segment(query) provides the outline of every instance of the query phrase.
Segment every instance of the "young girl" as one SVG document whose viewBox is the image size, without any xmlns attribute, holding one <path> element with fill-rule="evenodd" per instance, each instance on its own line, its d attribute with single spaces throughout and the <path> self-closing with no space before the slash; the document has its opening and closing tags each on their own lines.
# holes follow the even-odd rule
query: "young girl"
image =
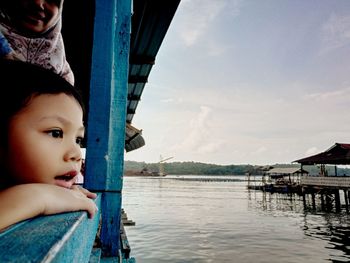
<svg viewBox="0 0 350 263">
<path fill-rule="evenodd" d="M 39 215 L 45 215 L 71 211 L 86 210 L 91 218 L 97 209 L 94 203 L 90 198 L 96 198 L 95 194 L 75 185 L 76 179 L 81 167 L 81 157 L 80 144 L 84 137 L 83 114 L 83 105 L 79 93 L 67 82 L 55 73 L 37 66 L 19 61 L 7 60 L 0 60 L 0 72 L 2 72 L 2 81 L 8 85 L 2 85 L 2 91 L 0 107 L 0 224 L 0 230 L 20 221 Z"/>
<path fill-rule="evenodd" d="M 38 65 L 51 70 L 63 77 L 73 85 L 74 83 L 74 75 L 66 59 L 64 45 L 61 33 L 61 20 L 63 4 L 63 0 L 1 0 L 0 7 L 0 57 L 10 59 L 16 59 Z"/>
</svg>

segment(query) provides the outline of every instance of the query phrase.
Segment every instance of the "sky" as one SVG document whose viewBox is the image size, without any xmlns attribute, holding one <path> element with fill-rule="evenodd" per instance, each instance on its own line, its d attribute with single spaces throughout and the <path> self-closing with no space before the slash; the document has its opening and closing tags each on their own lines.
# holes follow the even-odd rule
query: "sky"
<svg viewBox="0 0 350 263">
<path fill-rule="evenodd" d="M 350 1 L 345 0 L 196 0 L 182 0 L 160 48 L 134 117 L 132 124 L 142 130 L 146 145 L 125 155 L 125 160 L 142 161 L 153 164 L 163 158 L 173 157 L 169 162 L 189 161 L 220 164 L 249 164 L 260 165 L 292 162 L 298 159 L 327 150 L 335 143 L 350 143 Z"/>
</svg>

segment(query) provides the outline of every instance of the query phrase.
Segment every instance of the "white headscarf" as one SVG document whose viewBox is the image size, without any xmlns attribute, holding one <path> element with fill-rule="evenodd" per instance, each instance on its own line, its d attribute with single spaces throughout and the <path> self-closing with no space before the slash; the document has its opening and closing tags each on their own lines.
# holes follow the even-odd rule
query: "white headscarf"
<svg viewBox="0 0 350 263">
<path fill-rule="evenodd" d="M 51 70 L 65 78 L 69 82 L 74 86 L 74 75 L 66 59 L 64 44 L 61 32 L 62 24 L 62 5 L 61 3 L 59 19 L 54 26 L 44 33 L 34 37 L 29 37 L 25 36 L 11 26 L 10 20 L 4 12 L 2 12 L 2 16 L 0 22 L 0 31 L 7 40 L 12 50 L 11 57 L 26 62 L 38 65 Z"/>
</svg>

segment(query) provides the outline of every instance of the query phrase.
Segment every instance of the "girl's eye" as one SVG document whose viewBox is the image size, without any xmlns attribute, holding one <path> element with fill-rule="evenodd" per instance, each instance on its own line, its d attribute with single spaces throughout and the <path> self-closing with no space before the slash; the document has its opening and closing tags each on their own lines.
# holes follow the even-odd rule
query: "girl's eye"
<svg viewBox="0 0 350 263">
<path fill-rule="evenodd" d="M 81 148 L 83 143 L 83 138 L 82 137 L 78 137 L 76 138 L 76 142 L 79 146 L 80 145 Z"/>
<path fill-rule="evenodd" d="M 51 131 L 47 131 L 46 133 L 54 138 L 63 138 L 63 131 L 59 130 L 49 130 Z"/>
</svg>

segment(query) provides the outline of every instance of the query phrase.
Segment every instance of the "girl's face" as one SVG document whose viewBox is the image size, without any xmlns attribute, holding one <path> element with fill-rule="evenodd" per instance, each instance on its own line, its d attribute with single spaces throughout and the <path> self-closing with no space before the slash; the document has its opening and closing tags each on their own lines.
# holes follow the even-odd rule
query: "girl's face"
<svg viewBox="0 0 350 263">
<path fill-rule="evenodd" d="M 12 16 L 16 25 L 24 32 L 37 33 L 44 33 L 54 25 L 58 20 L 60 13 L 61 0 L 16 0 L 17 4 L 13 3 L 13 12 Z"/>
<path fill-rule="evenodd" d="M 81 163 L 82 159 L 80 145 L 84 135 L 83 118 L 83 113 L 80 105 L 74 98 L 63 93 L 59 94 L 45 94 L 34 97 L 29 104 L 12 118 L 9 125 L 9 144 L 6 152 L 5 152 L 9 173 L 15 184 L 30 183 L 47 183 L 69 188 L 76 182 L 77 176 L 81 168 Z"/>
</svg>

